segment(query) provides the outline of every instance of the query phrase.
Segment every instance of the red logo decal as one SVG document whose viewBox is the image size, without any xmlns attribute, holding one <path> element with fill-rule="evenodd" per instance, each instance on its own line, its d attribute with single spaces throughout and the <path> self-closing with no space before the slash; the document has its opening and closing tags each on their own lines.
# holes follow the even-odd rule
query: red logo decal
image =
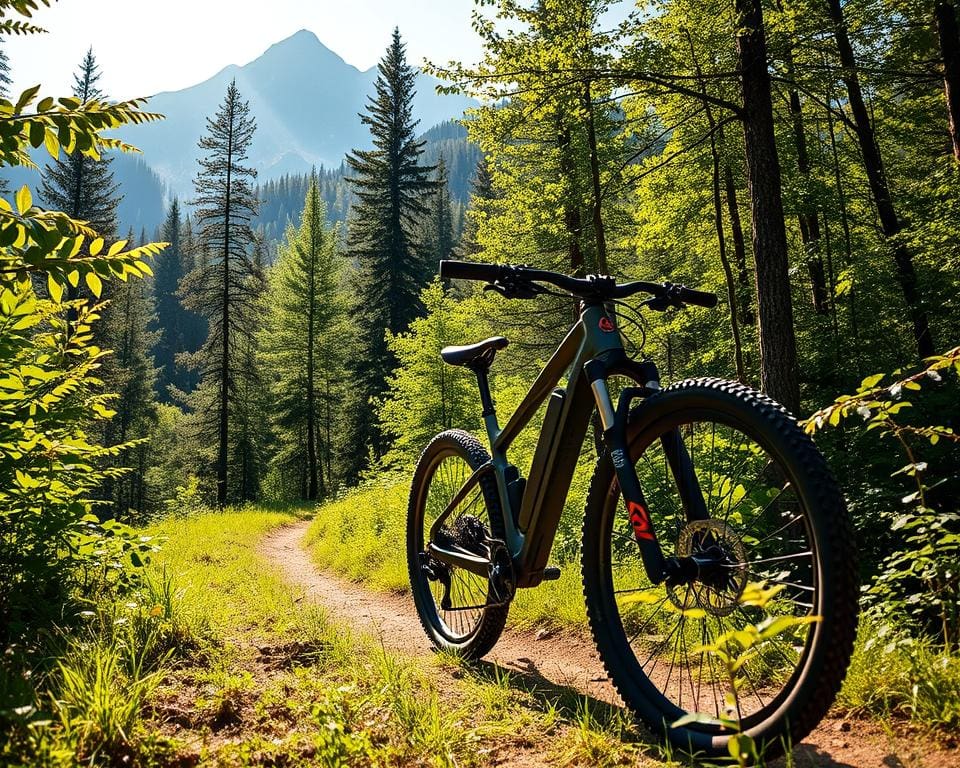
<svg viewBox="0 0 960 768">
<path fill-rule="evenodd" d="M 639 540 L 653 541 L 655 540 L 648 512 L 643 506 L 631 500 L 628 504 L 628 510 L 635 537 Z"/>
<path fill-rule="evenodd" d="M 612 332 L 616 329 L 613 323 L 608 316 L 603 316 L 599 321 L 599 327 L 601 331 L 606 332 Z"/>
</svg>

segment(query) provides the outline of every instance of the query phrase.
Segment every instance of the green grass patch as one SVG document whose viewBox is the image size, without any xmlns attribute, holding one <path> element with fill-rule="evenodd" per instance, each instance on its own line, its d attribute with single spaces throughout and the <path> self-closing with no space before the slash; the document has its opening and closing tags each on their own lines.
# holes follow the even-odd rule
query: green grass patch
<svg viewBox="0 0 960 768">
<path fill-rule="evenodd" d="M 864 620 L 847 678 L 837 703 L 841 711 L 862 715 L 907 717 L 917 723 L 948 730 L 960 727 L 960 656 L 939 649 L 929 642 L 887 629 L 877 622 Z M 392 477 L 386 482 L 368 484 L 351 491 L 336 501 L 320 505 L 304 541 L 316 565 L 376 589 L 406 593 L 409 589 L 405 545 L 405 529 L 408 486 L 405 478 Z M 578 562 L 566 563 L 560 579 L 532 589 L 520 590 L 511 608 L 509 623 L 515 629 L 585 630 L 586 620 Z"/>
<path fill-rule="evenodd" d="M 409 488 L 407 478 L 379 484 L 367 484 L 349 492 L 337 500 L 320 505 L 303 541 L 316 565 L 378 590 L 405 593 L 410 592 L 406 556 L 406 520 Z M 510 626 L 522 630 L 545 628 L 557 629 L 586 628 L 586 623 L 578 561 L 564 565 L 560 580 L 545 583 L 534 589 L 520 590 L 511 608 Z"/>
</svg>

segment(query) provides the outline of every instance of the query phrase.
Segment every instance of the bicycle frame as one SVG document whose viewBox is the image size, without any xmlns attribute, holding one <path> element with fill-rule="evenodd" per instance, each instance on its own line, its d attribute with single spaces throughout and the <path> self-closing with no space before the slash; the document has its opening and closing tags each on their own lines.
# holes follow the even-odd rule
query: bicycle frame
<svg viewBox="0 0 960 768">
<path fill-rule="evenodd" d="M 494 476 L 503 516 L 506 546 L 512 558 L 516 587 L 534 587 L 542 581 L 584 439 L 595 407 L 600 416 L 607 453 L 611 457 L 647 574 L 654 584 L 668 577 L 669 565 L 662 554 L 632 462 L 628 460 L 627 418 L 632 400 L 650 395 L 660 389 L 658 372 L 653 362 L 638 363 L 626 357 L 620 333 L 601 304 L 585 304 L 579 318 L 535 380 L 524 399 L 502 429 L 492 408 L 483 414 L 491 451 L 491 460 L 473 473 L 432 526 L 428 551 L 439 560 L 487 577 L 489 561 L 477 555 L 436 545 L 433 536 L 447 518 L 487 474 Z M 542 430 L 519 508 L 514 508 L 508 486 L 508 448 L 553 392 L 564 392 L 547 409 L 554 422 Z M 673 473 L 679 478 L 687 514 L 692 519 L 707 517 L 699 487 L 679 432 L 664 434 L 662 441 Z M 628 375 L 643 385 L 624 389 L 615 408 L 605 382 L 610 375 Z M 566 391 L 554 389 L 566 373 Z"/>
</svg>

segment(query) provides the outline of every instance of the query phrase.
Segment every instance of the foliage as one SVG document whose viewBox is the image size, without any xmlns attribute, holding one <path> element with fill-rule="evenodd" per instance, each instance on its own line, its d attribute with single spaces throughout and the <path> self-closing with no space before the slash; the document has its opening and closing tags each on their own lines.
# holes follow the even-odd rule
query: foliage
<svg viewBox="0 0 960 768">
<path fill-rule="evenodd" d="M 41 195 L 47 208 L 63 211 L 74 219 L 85 221 L 103 237 L 109 240 L 115 236 L 117 227 L 116 214 L 119 197 L 119 188 L 115 182 L 111 166 L 112 158 L 105 154 L 98 159 L 75 152 L 60 158 L 56 158 L 43 169 Z M 86 54 L 74 79 L 73 96 L 82 104 L 105 98 L 98 86 L 101 73 L 96 63 L 92 48 Z"/>
<path fill-rule="evenodd" d="M 937 500 L 931 492 L 947 478 L 928 486 L 929 462 L 921 459 L 916 443 L 918 439 L 935 446 L 940 442 L 960 444 L 960 437 L 948 426 L 902 423 L 899 413 L 912 406 L 903 393 L 920 391 L 924 383 L 945 385 L 944 374 L 960 372 L 960 346 L 943 355 L 929 358 L 925 369 L 906 377 L 881 386 L 885 374 L 877 374 L 864 379 L 856 394 L 841 396 L 831 405 L 813 414 L 806 423 L 806 430 L 811 433 L 827 425 L 835 427 L 855 414 L 863 418 L 867 432 L 879 428 L 881 436 L 892 438 L 897 442 L 909 462 L 892 474 L 910 478 L 915 489 L 901 499 L 910 509 L 892 520 L 891 530 L 904 532 L 903 548 L 886 558 L 881 573 L 867 591 L 886 612 L 906 612 L 923 622 L 934 612 L 938 616 L 940 637 L 947 650 L 960 648 L 960 572 L 956 569 L 960 555 L 960 514 L 949 492 L 946 499 Z"/>
<path fill-rule="evenodd" d="M 743 730 L 740 703 L 740 693 L 750 682 L 745 670 L 752 660 L 761 658 L 766 645 L 782 635 L 820 620 L 818 616 L 769 615 L 759 623 L 727 630 L 692 650 L 693 654 L 705 654 L 718 660 L 720 669 L 726 673 L 729 688 L 724 698 L 724 709 L 719 718 L 694 712 L 686 715 L 672 723 L 672 728 L 697 722 L 718 724 L 732 733 L 727 746 L 731 757 L 741 768 L 755 764 L 761 757 L 754 739 Z M 740 605 L 763 609 L 785 588 L 781 585 L 767 588 L 765 584 L 748 583 L 739 598 Z"/>
<path fill-rule="evenodd" d="M 95 486 L 121 473 L 102 467 L 104 459 L 118 454 L 120 447 L 100 447 L 91 438 L 92 422 L 111 417 L 110 396 L 99 393 L 98 371 L 106 353 L 92 344 L 92 332 L 101 308 L 78 302 L 63 302 L 65 287 L 77 288 L 82 277 L 93 296 L 100 297 L 104 279 L 146 275 L 151 271 L 143 259 L 159 252 L 163 245 L 153 244 L 126 250 L 127 241 L 118 241 L 105 250 L 104 241 L 86 224 L 61 213 L 38 210 L 26 186 L 16 194 L 16 207 L 0 199 L 0 500 L 4 534 L 0 538 L 0 606 L 4 640 L 29 632 L 36 621 L 74 618 L 78 608 L 69 598 L 88 597 L 128 581 L 127 566 L 142 566 L 145 545 L 116 523 L 101 524 L 92 511 Z M 29 89 L 13 103 L 0 99 L 0 165 L 28 164 L 28 148 L 43 145 L 54 159 L 63 151 L 97 159 L 105 149 L 133 149 L 116 140 L 101 136 L 100 131 L 157 118 L 139 110 L 140 100 L 111 105 L 94 99 L 82 104 L 77 98 L 42 99 L 33 114 L 26 112 L 39 94 L 39 87 Z M 2 2 L 3 28 L 13 32 L 11 14 L 26 15 L 37 6 L 31 2 Z M 50 299 L 39 298 L 33 283 L 44 286 Z M 75 315 L 69 325 L 63 314 Z"/>
<path fill-rule="evenodd" d="M 299 229 L 290 228 L 278 252 L 278 260 L 268 273 L 268 287 L 263 297 L 262 322 L 259 340 L 262 371 L 271 391 L 274 430 L 278 443 L 271 465 L 291 482 L 282 484 L 295 489 L 295 497 L 311 500 L 328 495 L 334 484 L 335 437 L 341 388 L 342 352 L 342 298 L 337 294 L 340 268 L 336 258 L 338 231 L 328 227 L 318 177 L 314 174 L 307 192 Z"/>
<path fill-rule="evenodd" d="M 206 319 L 209 331 L 202 347 L 191 357 L 202 381 L 190 404 L 201 414 L 201 440 L 216 444 L 217 503 L 223 507 L 229 498 L 249 499 L 259 481 L 257 461 L 253 460 L 243 420 L 251 404 L 243 395 L 260 389 L 251 385 L 257 371 L 251 367 L 258 297 L 262 288 L 262 262 L 256 258 L 255 238 L 251 223 L 258 206 L 251 187 L 257 171 L 244 165 L 256 128 L 247 102 L 243 101 L 235 81 L 231 81 L 223 101 L 213 118 L 207 118 L 207 133 L 199 143 L 205 152 L 195 184 L 198 228 L 204 259 L 189 276 L 184 287 L 187 308 Z"/>
<path fill-rule="evenodd" d="M 949 734 L 960 725 L 960 656 L 944 650 L 941 644 L 924 637 L 913 636 L 908 628 L 909 618 L 902 614 L 890 614 L 880 617 L 867 613 L 861 623 L 854 655 L 837 703 L 841 709 L 854 715 L 905 716 L 924 728 L 938 728 Z"/>
<path fill-rule="evenodd" d="M 415 138 L 416 121 L 412 119 L 415 71 L 406 61 L 405 47 L 396 28 L 389 48 L 379 64 L 374 96 L 370 98 L 367 113 L 360 118 L 370 128 L 374 149 L 356 150 L 346 158 L 353 176 L 349 179 L 357 198 L 348 225 L 347 253 L 358 265 L 353 287 L 352 323 L 362 328 L 350 350 L 349 369 L 352 386 L 348 391 L 345 466 L 348 479 L 355 480 L 366 462 L 368 449 L 381 456 L 387 446 L 369 413 L 371 401 L 383 396 L 387 376 L 396 364 L 386 343 L 386 333 L 401 333 L 420 312 L 419 293 L 436 267 L 425 264 L 418 252 L 417 232 L 427 209 L 427 195 L 435 186 L 427 177 L 432 168 L 420 163 L 424 143 Z"/>
<path fill-rule="evenodd" d="M 142 519 L 147 514 L 149 502 L 145 475 L 151 461 L 148 440 L 157 420 L 154 398 L 156 371 L 151 353 L 158 334 L 147 329 L 155 318 L 151 288 L 143 279 L 121 283 L 113 288 L 110 300 L 103 311 L 99 342 L 112 352 L 104 358 L 102 370 L 103 387 L 117 396 L 112 403 L 115 414 L 102 428 L 102 440 L 106 445 L 136 443 L 111 463 L 120 466 L 130 466 L 130 471 L 105 485 L 104 494 L 114 517 L 128 521 Z"/>
<path fill-rule="evenodd" d="M 440 352 L 444 346 L 466 343 L 470 338 L 470 330 L 473 323 L 468 308 L 449 297 L 438 278 L 421 293 L 421 300 L 428 314 L 413 321 L 407 332 L 388 337 L 389 348 L 398 361 L 398 367 L 388 381 L 388 394 L 379 409 L 381 429 L 391 439 L 391 449 L 382 462 L 388 466 L 410 466 L 433 435 L 453 427 L 470 430 L 480 428 L 477 390 L 474 378 L 468 371 L 456 369 L 441 361 Z"/>
</svg>

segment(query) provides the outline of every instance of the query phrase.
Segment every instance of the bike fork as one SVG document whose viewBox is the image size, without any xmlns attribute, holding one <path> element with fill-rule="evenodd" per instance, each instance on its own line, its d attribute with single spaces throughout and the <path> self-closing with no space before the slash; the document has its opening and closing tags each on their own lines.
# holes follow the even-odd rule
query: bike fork
<svg viewBox="0 0 960 768">
<path fill-rule="evenodd" d="M 647 576 L 654 585 L 665 581 L 669 584 L 687 583 L 696 577 L 699 567 L 694 558 L 664 557 L 637 474 L 630 456 L 627 427 L 630 404 L 634 399 L 650 396 L 660 389 L 657 367 L 651 362 L 636 364 L 637 370 L 642 374 L 643 386 L 627 388 L 621 393 L 619 403 L 614 407 L 606 384 L 607 366 L 600 360 L 593 360 L 586 364 L 584 369 L 594 395 L 603 428 L 603 440 L 612 462 L 634 536 L 640 551 Z M 688 520 L 705 519 L 708 515 L 693 467 L 679 431 L 674 430 L 663 435 L 661 439 L 672 472 L 678 481 L 683 504 Z"/>
</svg>

